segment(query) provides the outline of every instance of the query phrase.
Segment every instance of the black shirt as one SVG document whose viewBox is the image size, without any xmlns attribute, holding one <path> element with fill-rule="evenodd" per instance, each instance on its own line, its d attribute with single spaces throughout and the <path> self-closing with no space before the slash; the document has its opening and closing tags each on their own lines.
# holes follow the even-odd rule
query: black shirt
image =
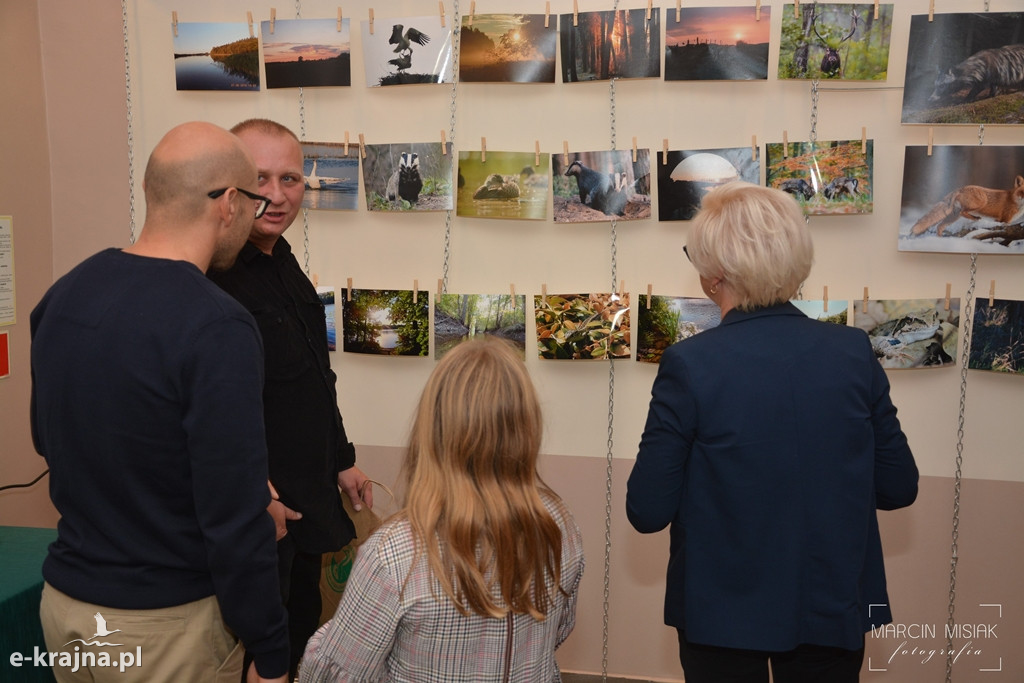
<svg viewBox="0 0 1024 683">
<path fill-rule="evenodd" d="M 263 338 L 265 354 L 265 385 L 263 394 L 270 478 L 285 505 L 302 513 L 303 519 L 288 522 L 289 533 L 302 551 L 313 553 L 334 552 L 355 537 L 354 527 L 344 511 L 337 487 L 337 473 L 355 465 L 355 449 L 347 438 L 337 405 L 336 376 L 330 367 L 324 307 L 315 290 L 299 266 L 286 240 L 280 237 L 269 256 L 248 241 L 242 249 L 234 266 L 226 272 L 209 272 L 209 277 L 248 309 L 256 321 Z"/>
</svg>

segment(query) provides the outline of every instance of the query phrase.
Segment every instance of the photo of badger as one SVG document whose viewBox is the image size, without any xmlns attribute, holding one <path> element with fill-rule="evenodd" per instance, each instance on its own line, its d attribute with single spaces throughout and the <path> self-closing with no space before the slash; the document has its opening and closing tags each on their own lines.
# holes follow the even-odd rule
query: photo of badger
<svg viewBox="0 0 1024 683">
<path fill-rule="evenodd" d="M 931 19 L 926 15 L 915 15 L 911 18 L 901 122 L 933 125 L 952 124 L 1024 124 L 1024 12 L 986 12 L 979 13 L 937 14 Z"/>
<path fill-rule="evenodd" d="M 365 145 L 365 157 L 362 162 L 364 187 L 368 211 L 445 211 L 453 208 L 452 174 L 453 170 L 452 143 L 428 143 L 400 143 Z"/>
<path fill-rule="evenodd" d="M 651 217 L 651 203 L 650 152 L 646 149 L 636 150 L 636 162 L 632 150 L 617 150 L 551 154 L 554 221 L 563 223 L 645 219 Z"/>
<path fill-rule="evenodd" d="M 868 214 L 873 213 L 873 140 L 856 140 L 774 143 L 766 144 L 766 185 L 790 193 L 801 205 L 807 215 L 835 215 Z"/>
</svg>

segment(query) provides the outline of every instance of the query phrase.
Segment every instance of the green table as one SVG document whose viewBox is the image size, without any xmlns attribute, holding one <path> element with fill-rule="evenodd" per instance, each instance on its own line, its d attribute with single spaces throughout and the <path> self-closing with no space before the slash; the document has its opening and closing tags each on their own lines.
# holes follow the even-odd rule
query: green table
<svg viewBox="0 0 1024 683">
<path fill-rule="evenodd" d="M 30 659 L 36 646 L 42 651 L 46 650 L 39 615 L 39 606 L 43 584 L 41 569 L 49 545 L 57 538 L 56 529 L 0 526 L 0 680 L 13 682 L 54 681 L 51 670 L 45 667 L 33 667 L 29 661 L 16 668 L 10 664 L 11 653 L 19 652 Z"/>
</svg>

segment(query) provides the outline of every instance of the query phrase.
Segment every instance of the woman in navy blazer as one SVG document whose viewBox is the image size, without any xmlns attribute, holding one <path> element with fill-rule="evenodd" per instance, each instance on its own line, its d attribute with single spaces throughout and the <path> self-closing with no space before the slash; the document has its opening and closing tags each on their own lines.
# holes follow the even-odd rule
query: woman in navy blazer
<svg viewBox="0 0 1024 683">
<path fill-rule="evenodd" d="M 680 655 L 687 683 L 767 683 L 769 665 L 776 683 L 820 681 L 834 683 L 859 680 L 866 630 L 891 621 L 876 512 L 909 506 L 917 495 L 918 471 L 889 395 L 889 383 L 865 334 L 859 329 L 810 319 L 790 303 L 810 271 L 814 247 L 800 206 L 785 192 L 736 181 L 710 191 L 693 223 L 685 251 L 699 274 L 703 290 L 721 309 L 722 325 L 671 346 L 662 357 L 636 462 L 628 481 L 627 515 L 635 529 L 646 534 L 671 526 L 664 622 L 679 631 Z"/>
</svg>

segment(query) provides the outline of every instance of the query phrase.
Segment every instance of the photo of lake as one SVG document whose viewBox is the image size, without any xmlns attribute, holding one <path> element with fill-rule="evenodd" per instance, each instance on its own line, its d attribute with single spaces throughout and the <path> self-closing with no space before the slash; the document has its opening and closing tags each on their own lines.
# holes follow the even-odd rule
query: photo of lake
<svg viewBox="0 0 1024 683">
<path fill-rule="evenodd" d="M 350 49 L 349 19 L 342 20 L 340 28 L 336 19 L 296 19 L 292 20 L 274 20 L 273 29 L 270 21 L 261 22 L 261 30 L 267 88 L 305 87 L 316 86 L 350 86 Z"/>
<path fill-rule="evenodd" d="M 310 209 L 355 211 L 358 205 L 359 173 L 359 148 L 357 144 L 349 145 L 349 154 L 345 156 L 344 143 L 313 142 L 302 142 L 304 160 L 305 190 L 302 206 Z"/>
<path fill-rule="evenodd" d="M 382 290 L 346 289 L 342 291 L 343 303 L 343 352 L 379 355 L 428 356 L 430 331 L 429 316 L 429 292 L 422 290 L 415 292 L 411 290 Z"/>
<path fill-rule="evenodd" d="M 187 23 L 177 23 L 177 34 L 173 40 L 175 72 L 177 90 L 226 90 L 259 91 L 260 85 L 258 39 L 249 35 L 249 29 L 246 23 Z"/>
</svg>

